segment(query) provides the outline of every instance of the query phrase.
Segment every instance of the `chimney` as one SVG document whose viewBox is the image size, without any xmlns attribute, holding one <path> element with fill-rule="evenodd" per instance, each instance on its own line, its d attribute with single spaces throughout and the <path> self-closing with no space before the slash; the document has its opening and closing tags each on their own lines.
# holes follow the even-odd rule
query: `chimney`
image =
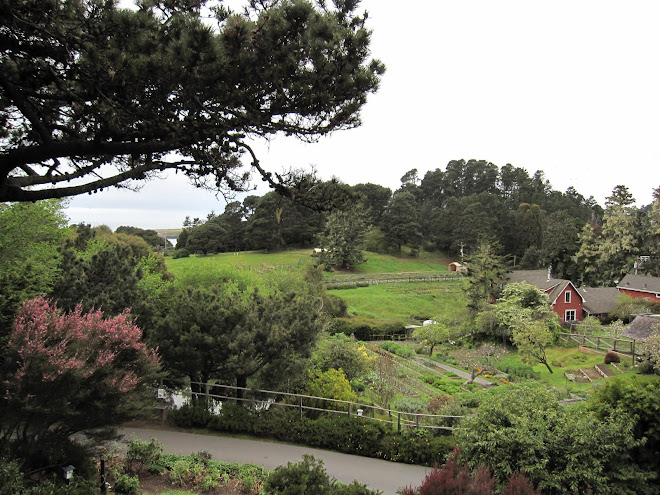
<svg viewBox="0 0 660 495">
<path fill-rule="evenodd" d="M 547 281 L 550 281 L 551 279 L 551 275 L 552 267 L 550 266 L 548 267 L 547 276 Z"/>
</svg>

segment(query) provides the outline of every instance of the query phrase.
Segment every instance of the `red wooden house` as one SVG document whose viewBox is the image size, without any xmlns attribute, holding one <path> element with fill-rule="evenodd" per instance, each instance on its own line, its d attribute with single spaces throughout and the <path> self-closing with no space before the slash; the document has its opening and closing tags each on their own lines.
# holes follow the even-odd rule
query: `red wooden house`
<svg viewBox="0 0 660 495">
<path fill-rule="evenodd" d="M 538 288 L 548 295 L 553 311 L 558 314 L 561 323 L 569 323 L 582 321 L 583 317 L 583 308 L 584 298 L 571 281 L 562 279 L 555 279 L 551 277 L 550 271 L 542 270 L 521 270 L 508 273 L 508 283 L 525 282 Z"/>
<path fill-rule="evenodd" d="M 632 275 L 628 274 L 618 283 L 617 288 L 620 293 L 628 295 L 634 298 L 643 298 L 658 302 L 660 302 L 660 277 L 655 277 L 640 275 Z"/>
</svg>

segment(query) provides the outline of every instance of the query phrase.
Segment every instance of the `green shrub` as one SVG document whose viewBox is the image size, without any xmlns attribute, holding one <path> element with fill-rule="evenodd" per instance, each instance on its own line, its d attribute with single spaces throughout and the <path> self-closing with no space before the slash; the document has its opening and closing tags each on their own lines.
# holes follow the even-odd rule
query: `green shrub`
<svg viewBox="0 0 660 495">
<path fill-rule="evenodd" d="M 174 259 L 185 258 L 190 256 L 190 252 L 185 248 L 179 248 L 181 249 L 177 249 L 173 252 L 172 257 Z"/>
<path fill-rule="evenodd" d="M 266 494 L 296 495 L 301 494 L 332 495 L 333 493 L 329 477 L 323 466 L 323 462 L 309 455 L 304 455 L 302 461 L 297 463 L 287 463 L 287 466 L 276 468 L 266 480 L 264 484 L 264 490 Z"/>
<path fill-rule="evenodd" d="M 138 473 L 144 470 L 155 471 L 157 472 L 161 470 L 156 467 L 163 451 L 163 444 L 152 437 L 149 442 L 141 440 L 136 437 L 132 437 L 127 445 L 126 463 L 128 471 L 134 473 Z"/>
<path fill-rule="evenodd" d="M 394 409 L 398 411 L 410 413 L 421 413 L 425 408 L 427 404 L 426 402 L 420 399 L 411 398 L 407 397 L 403 397 L 395 400 L 393 406 Z"/>
<path fill-rule="evenodd" d="M 201 428 L 206 427 L 213 418 L 212 414 L 204 404 L 194 402 L 185 404 L 179 408 L 168 412 L 168 421 L 173 424 L 182 428 L 201 427 Z"/>
<path fill-rule="evenodd" d="M 396 343 L 392 341 L 385 341 L 381 344 L 381 348 L 389 352 L 404 358 L 410 358 L 414 356 L 414 351 L 408 346 L 401 345 Z"/>
<path fill-rule="evenodd" d="M 347 304 L 345 300 L 340 297 L 333 294 L 324 293 L 323 298 L 323 312 L 330 316 L 338 318 L 347 316 Z"/>
<path fill-rule="evenodd" d="M 496 364 L 496 368 L 504 373 L 521 378 L 539 380 L 541 375 L 532 368 L 532 367 L 519 361 L 511 359 L 507 359 L 505 360 L 501 360 Z"/>
<path fill-rule="evenodd" d="M 113 487 L 115 492 L 130 495 L 139 495 L 140 484 L 138 476 L 131 476 L 127 474 L 123 474 L 116 479 Z"/>
<path fill-rule="evenodd" d="M 23 476 L 17 463 L 0 457 L 0 495 L 13 495 L 21 492 L 23 485 Z"/>
</svg>

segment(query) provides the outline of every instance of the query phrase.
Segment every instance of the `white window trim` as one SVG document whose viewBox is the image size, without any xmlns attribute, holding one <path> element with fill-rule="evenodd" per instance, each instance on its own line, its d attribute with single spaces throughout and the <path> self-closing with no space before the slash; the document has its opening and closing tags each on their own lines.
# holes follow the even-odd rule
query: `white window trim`
<svg viewBox="0 0 660 495">
<path fill-rule="evenodd" d="M 577 321 L 576 316 L 577 318 L 577 315 L 576 310 L 570 309 L 572 310 L 565 310 L 565 316 L 564 321 L 568 322 L 569 321 Z M 573 318 L 570 318 L 569 320 L 569 314 L 572 313 Z"/>
<path fill-rule="evenodd" d="M 565 296 L 565 303 L 571 303 L 571 292 L 567 290 L 564 294 Z"/>
</svg>

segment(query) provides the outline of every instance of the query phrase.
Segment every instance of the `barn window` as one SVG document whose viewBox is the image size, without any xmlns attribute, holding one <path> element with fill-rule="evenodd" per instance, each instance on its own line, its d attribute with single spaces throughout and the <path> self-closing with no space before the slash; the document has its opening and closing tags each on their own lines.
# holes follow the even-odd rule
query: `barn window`
<svg viewBox="0 0 660 495">
<path fill-rule="evenodd" d="M 565 294 L 565 303 L 570 303 L 571 301 L 571 293 L 570 291 L 566 291 Z"/>
<path fill-rule="evenodd" d="M 571 321 L 575 321 L 576 319 L 576 311 L 574 310 L 566 310 L 565 313 L 565 320 L 566 322 Z"/>
</svg>

